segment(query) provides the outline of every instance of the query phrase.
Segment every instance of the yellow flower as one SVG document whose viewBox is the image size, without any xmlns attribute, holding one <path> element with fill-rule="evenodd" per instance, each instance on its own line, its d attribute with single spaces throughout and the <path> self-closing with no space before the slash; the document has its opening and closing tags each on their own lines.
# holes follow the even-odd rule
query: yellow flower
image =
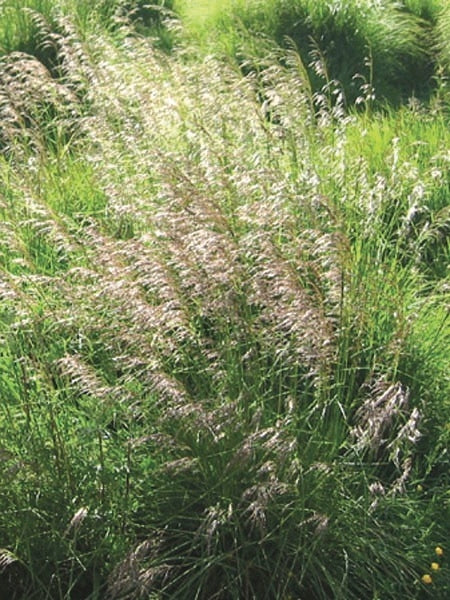
<svg viewBox="0 0 450 600">
<path fill-rule="evenodd" d="M 434 571 L 438 571 L 440 569 L 440 565 L 436 562 L 432 562 L 431 565 L 431 569 Z"/>
<path fill-rule="evenodd" d="M 424 574 L 421 579 L 424 584 L 431 584 L 432 582 L 432 577 L 428 574 Z"/>
<path fill-rule="evenodd" d="M 444 553 L 443 549 L 439 546 L 438 545 L 435 549 L 435 552 L 437 556 L 442 556 Z"/>
</svg>

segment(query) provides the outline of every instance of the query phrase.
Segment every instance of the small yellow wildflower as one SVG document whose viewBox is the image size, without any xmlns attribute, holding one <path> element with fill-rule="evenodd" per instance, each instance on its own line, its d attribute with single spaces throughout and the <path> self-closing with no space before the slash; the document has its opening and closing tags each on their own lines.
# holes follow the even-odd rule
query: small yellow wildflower
<svg viewBox="0 0 450 600">
<path fill-rule="evenodd" d="M 435 548 L 435 552 L 437 556 L 442 556 L 444 553 L 443 549 L 441 548 L 443 547 L 438 546 Z"/>
<path fill-rule="evenodd" d="M 440 567 L 439 563 L 435 562 L 432 562 L 431 564 L 431 568 L 433 571 L 437 571 L 441 568 Z"/>
<path fill-rule="evenodd" d="M 432 579 L 431 575 L 427 574 L 424 574 L 421 579 L 424 584 L 430 584 L 432 583 Z"/>
<path fill-rule="evenodd" d="M 416 488 L 419 493 L 423 491 L 423 486 L 420 484 L 418 484 Z"/>
</svg>

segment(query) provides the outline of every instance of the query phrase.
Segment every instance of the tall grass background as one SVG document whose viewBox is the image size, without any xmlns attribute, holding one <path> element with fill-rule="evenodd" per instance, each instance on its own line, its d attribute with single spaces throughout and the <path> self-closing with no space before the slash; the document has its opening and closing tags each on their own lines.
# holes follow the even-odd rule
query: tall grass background
<svg viewBox="0 0 450 600">
<path fill-rule="evenodd" d="M 1 32 L 0 281 L 0 590 L 12 600 L 129 598 L 276 599 L 447 598 L 449 592 L 448 547 L 449 345 L 448 306 L 450 143 L 448 112 L 447 7 L 439 2 L 371 3 L 282 3 L 315 42 L 292 36 L 277 2 L 235 4 L 203 14 L 179 3 L 148 9 L 139 3 L 96 3 L 89 13 L 83 3 L 3 3 Z M 420 100 L 403 78 L 417 64 L 427 92 Z M 364 80 L 353 100 L 345 88 Z M 354 46 L 355 31 L 364 28 L 360 46 Z M 382 111 L 373 99 L 384 98 Z"/>
<path fill-rule="evenodd" d="M 211 44 L 228 56 L 232 56 L 245 69 L 257 67 L 267 54 L 267 47 L 275 45 L 289 48 L 293 46 L 297 49 L 314 91 L 320 90 L 324 85 L 338 82 L 347 102 L 351 104 L 361 96 L 361 91 L 368 88 L 375 91 L 378 101 L 400 104 L 413 95 L 422 99 L 428 98 L 437 85 L 434 78 L 444 56 L 448 37 L 445 33 L 447 8 L 443 2 L 426 0 L 397 2 L 386 0 L 379 2 L 364 0 L 314 2 L 307 0 L 288 1 L 282 0 L 210 3 L 209 10 L 201 3 L 190 3 L 179 0 L 178 5 L 181 13 L 192 17 L 193 25 L 187 20 L 187 33 L 203 41 L 203 47 L 208 48 Z"/>
</svg>

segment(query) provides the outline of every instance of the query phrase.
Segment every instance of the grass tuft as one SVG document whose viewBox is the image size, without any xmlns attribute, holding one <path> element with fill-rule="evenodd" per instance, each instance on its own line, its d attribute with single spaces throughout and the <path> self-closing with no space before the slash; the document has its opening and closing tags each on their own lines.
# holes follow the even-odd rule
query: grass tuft
<svg viewBox="0 0 450 600">
<path fill-rule="evenodd" d="M 121 11 L 129 8 L 98 3 L 89 17 L 83 4 L 58 3 L 48 15 L 43 4 L 31 20 L 56 54 L 51 66 L 35 53 L 11 47 L 1 58 L 0 249 L 0 590 L 13 600 L 82 600 L 155 598 L 236 600 L 448 598 L 449 591 L 445 541 L 449 538 L 448 447 L 449 137 L 447 96 L 443 83 L 429 103 L 413 98 L 401 106 L 376 111 L 371 78 L 357 107 L 352 109 L 332 71 L 357 30 L 374 35 L 372 66 L 386 64 L 386 90 L 413 56 L 408 49 L 421 27 L 442 27 L 436 3 L 364 4 L 367 19 L 362 22 L 356 4 L 295 3 L 310 11 L 309 27 L 322 32 L 308 60 L 292 39 L 283 49 L 267 38 L 244 68 L 181 34 L 181 24 L 195 30 L 197 16 L 180 7 L 176 47 L 170 55 L 157 48 L 151 36 L 137 34 Z M 257 44 L 249 23 L 238 31 L 222 30 L 223 40 L 237 50 Z M 239 12 L 259 19 L 252 3 Z M 414 37 L 394 40 L 404 26 Z M 260 6 L 273 16 L 274 1 Z M 203 26 L 223 20 L 217 12 Z M 333 55 L 333 36 L 342 41 Z M 395 93 L 405 94 L 401 80 Z"/>
</svg>

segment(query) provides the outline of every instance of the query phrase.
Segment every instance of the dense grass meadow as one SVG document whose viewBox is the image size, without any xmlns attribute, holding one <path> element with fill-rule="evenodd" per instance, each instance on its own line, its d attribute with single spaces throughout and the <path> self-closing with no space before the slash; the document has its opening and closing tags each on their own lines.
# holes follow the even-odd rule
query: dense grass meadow
<svg viewBox="0 0 450 600">
<path fill-rule="evenodd" d="M 443 600 L 450 598 L 450 4 L 445 0 L 262 0 L 217 2 L 117 0 L 1 0 L 0 5 L 0 600 Z"/>
</svg>

